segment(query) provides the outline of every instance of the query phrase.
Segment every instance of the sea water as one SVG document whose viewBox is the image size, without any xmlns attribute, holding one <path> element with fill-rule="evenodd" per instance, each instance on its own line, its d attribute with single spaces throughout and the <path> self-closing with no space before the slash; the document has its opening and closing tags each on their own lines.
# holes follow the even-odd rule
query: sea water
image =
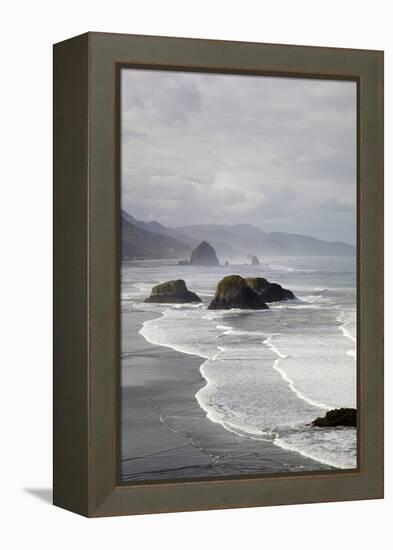
<svg viewBox="0 0 393 550">
<path fill-rule="evenodd" d="M 122 269 L 122 311 L 138 308 L 158 315 L 145 323 L 139 332 L 151 343 L 172 348 L 182 353 L 197 355 L 202 358 L 200 370 L 206 385 L 194 396 L 210 421 L 243 438 L 272 441 L 276 445 L 337 468 L 356 468 L 357 437 L 355 428 L 314 428 L 311 422 L 331 409 L 356 406 L 356 258 L 339 257 L 266 257 L 261 266 L 234 265 L 213 267 L 179 266 L 173 261 L 154 260 L 124 262 Z M 207 310 L 219 279 L 230 274 L 267 278 L 270 282 L 277 282 L 295 293 L 297 300 L 270 304 L 269 310 Z M 153 285 L 180 277 L 185 280 L 188 288 L 202 297 L 202 304 L 146 304 L 142 301 L 148 296 Z"/>
</svg>

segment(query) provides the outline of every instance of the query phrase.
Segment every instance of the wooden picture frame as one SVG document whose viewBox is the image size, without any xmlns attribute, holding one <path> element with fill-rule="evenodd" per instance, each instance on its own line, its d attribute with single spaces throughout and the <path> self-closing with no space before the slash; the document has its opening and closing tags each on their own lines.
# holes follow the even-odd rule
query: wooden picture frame
<svg viewBox="0 0 393 550">
<path fill-rule="evenodd" d="M 89 517 L 367 499 L 383 498 L 383 52 L 373 51 L 99 33 L 88 33 L 54 45 L 54 466 L 54 505 Z M 267 476 L 128 484 L 120 483 L 118 470 L 119 360 L 119 126 L 118 85 L 121 66 L 235 74 L 245 74 L 352 80 L 357 82 L 357 116 L 358 310 L 358 338 L 359 460 L 357 470 L 286 474 Z"/>
</svg>

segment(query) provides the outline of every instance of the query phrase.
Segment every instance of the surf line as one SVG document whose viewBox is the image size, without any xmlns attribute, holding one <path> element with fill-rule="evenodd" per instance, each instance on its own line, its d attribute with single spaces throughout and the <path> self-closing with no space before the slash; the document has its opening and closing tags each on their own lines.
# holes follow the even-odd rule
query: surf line
<svg viewBox="0 0 393 550">
<path fill-rule="evenodd" d="M 356 343 L 356 338 L 348 331 L 346 327 L 348 326 L 349 322 L 350 321 L 344 322 L 345 311 L 343 310 L 342 309 L 336 318 L 336 319 L 340 324 L 340 325 L 339 329 L 344 333 L 342 334 L 353 342 Z"/>
<path fill-rule="evenodd" d="M 340 324 L 339 328 L 342 332 L 344 336 L 345 337 L 352 341 L 356 346 L 356 337 L 352 336 L 352 334 L 348 331 L 347 326 L 348 326 L 350 322 L 344 320 L 345 314 L 345 312 L 342 308 L 340 312 L 337 316 L 336 319 Z M 354 358 L 356 361 L 356 349 L 354 350 L 349 350 L 347 351 L 347 355 Z"/>
<path fill-rule="evenodd" d="M 288 357 L 280 352 L 276 346 L 272 342 L 273 337 L 279 335 L 279 333 L 274 333 L 262 342 L 273 351 L 278 357 L 274 362 L 273 369 L 277 371 L 283 379 L 288 385 L 291 391 L 300 399 L 315 407 L 324 409 L 325 410 L 330 410 L 330 407 L 325 404 L 317 402 L 309 398 L 302 393 L 295 387 L 294 383 L 287 375 L 284 370 L 279 367 L 280 362 Z"/>
<path fill-rule="evenodd" d="M 206 414 L 207 419 L 211 422 L 222 425 L 225 430 L 225 426 L 211 404 L 205 403 L 202 396 L 213 384 L 206 374 L 204 366 L 205 368 L 209 361 L 216 361 L 218 357 L 221 353 L 225 352 L 225 348 L 221 346 L 216 346 L 216 350 L 210 355 L 204 354 L 199 350 L 190 350 L 185 348 L 178 344 L 164 342 L 158 338 L 152 337 L 151 333 L 148 335 L 148 328 L 154 325 L 155 322 L 164 319 L 171 308 L 169 308 L 160 313 L 159 317 L 147 320 L 143 322 L 142 327 L 139 332 L 147 342 L 153 345 L 161 346 L 169 348 L 177 352 L 203 359 L 203 361 L 199 368 L 201 379 L 205 382 L 204 386 L 200 388 L 194 396 L 199 406 Z M 137 308 L 143 311 L 147 311 L 140 308 Z M 232 327 L 224 327 L 229 329 Z"/>
</svg>

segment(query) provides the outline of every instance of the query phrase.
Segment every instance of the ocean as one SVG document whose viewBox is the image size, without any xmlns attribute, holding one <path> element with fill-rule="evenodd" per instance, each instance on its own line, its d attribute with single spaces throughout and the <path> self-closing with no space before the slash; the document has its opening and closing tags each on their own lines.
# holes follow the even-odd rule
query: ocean
<svg viewBox="0 0 393 550">
<path fill-rule="evenodd" d="M 148 312 L 154 316 L 140 325 L 140 333 L 150 344 L 168 347 L 181 353 L 201 357 L 200 371 L 204 384 L 193 397 L 208 420 L 238 438 L 250 441 L 269 441 L 277 446 L 318 462 L 323 467 L 356 468 L 357 446 L 356 428 L 315 428 L 309 424 L 332 408 L 356 407 L 356 260 L 352 257 L 265 257 L 260 266 L 238 265 L 212 267 L 178 266 L 174 260 L 124 261 L 122 267 L 121 292 L 122 315 L 130 315 L 134 311 Z M 270 304 L 270 310 L 207 310 L 219 280 L 230 273 L 248 277 L 263 277 L 293 291 L 297 300 Z M 148 304 L 143 302 L 154 285 L 171 279 L 185 279 L 188 289 L 200 295 L 203 304 Z M 174 415 L 167 421 L 174 432 L 192 434 L 193 423 L 185 424 Z M 123 346 L 123 359 L 127 353 Z"/>
</svg>

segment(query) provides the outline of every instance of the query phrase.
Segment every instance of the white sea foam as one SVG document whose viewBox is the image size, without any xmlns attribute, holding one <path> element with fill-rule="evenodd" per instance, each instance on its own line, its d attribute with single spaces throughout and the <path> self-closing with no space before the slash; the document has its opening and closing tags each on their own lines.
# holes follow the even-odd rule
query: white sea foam
<svg viewBox="0 0 393 550">
<path fill-rule="evenodd" d="M 346 311 L 342 309 L 338 315 L 336 319 L 340 323 L 339 327 L 343 334 L 345 338 L 349 339 L 352 342 L 356 344 L 356 338 L 352 331 L 356 331 L 355 322 L 356 322 L 354 310 Z M 354 349 L 347 350 L 347 355 L 355 359 L 356 359 L 356 348 Z"/>
<path fill-rule="evenodd" d="M 323 409 L 329 410 L 329 406 L 323 403 L 317 402 L 311 399 L 298 390 L 295 386 L 294 382 L 288 376 L 283 369 L 279 367 L 282 359 L 286 359 L 288 357 L 280 352 L 276 346 L 272 343 L 272 339 L 275 335 L 273 334 L 263 342 L 265 344 L 276 353 L 279 358 L 274 362 L 273 367 L 282 377 L 288 384 L 290 388 L 295 394 L 298 398 L 303 400 L 315 407 Z"/>
<path fill-rule="evenodd" d="M 341 323 L 340 328 L 342 331 L 345 337 L 349 339 L 353 342 L 356 342 L 356 337 L 352 334 L 348 328 L 351 322 L 350 320 L 345 320 L 345 311 L 343 310 L 342 309 L 337 317 L 337 322 Z"/>
<path fill-rule="evenodd" d="M 203 304 L 199 303 L 185 303 L 183 304 L 175 304 L 171 306 L 174 309 L 187 309 L 194 308 L 203 309 Z"/>
<path fill-rule="evenodd" d="M 320 294 L 312 294 L 307 296 L 303 298 L 303 301 L 310 304 L 319 304 L 323 305 L 332 303 L 331 298 L 327 297 L 322 293 Z"/>
<path fill-rule="evenodd" d="M 299 301 L 295 304 L 294 302 L 285 302 L 285 304 L 279 303 L 268 304 L 271 309 L 288 309 L 295 308 L 298 310 L 303 310 L 301 309 L 310 310 L 314 310 L 321 309 L 321 305 L 317 303 L 318 304 L 309 304 L 303 303 Z"/>
<path fill-rule="evenodd" d="M 181 353 L 192 355 L 197 355 L 203 358 L 208 358 L 209 356 L 203 354 L 200 350 L 188 348 L 188 347 L 180 344 L 176 344 L 172 342 L 166 341 L 165 339 L 155 336 L 154 335 L 154 329 L 159 318 L 153 320 L 145 321 L 142 328 L 139 332 L 148 342 L 152 344 L 170 348 Z M 165 317 L 165 311 L 162 316 Z"/>
<path fill-rule="evenodd" d="M 207 311 L 206 304 L 189 305 L 136 304 L 138 308 L 157 314 L 157 318 L 145 322 L 140 332 L 151 343 L 168 347 L 183 353 L 200 356 L 203 360 L 200 370 L 206 384 L 196 395 L 197 401 L 209 419 L 241 437 L 273 440 L 275 444 L 332 466 L 347 468 L 356 464 L 355 430 L 337 430 L 325 436 L 316 429 L 307 427 L 316 417 L 325 414 L 327 409 L 343 406 L 356 406 L 356 373 L 354 367 L 355 349 L 348 350 L 348 342 L 356 342 L 356 317 L 354 313 L 354 295 L 348 283 L 335 289 L 332 278 L 326 275 L 326 286 L 319 287 L 321 276 L 318 270 L 318 281 L 305 286 L 300 268 L 291 275 L 298 284 L 285 283 L 286 287 L 303 289 L 296 293 L 300 300 L 271 305 L 270 310 L 252 311 L 239 310 Z M 186 285 L 198 294 L 200 288 L 214 290 L 214 281 L 221 276 L 213 271 L 202 271 L 200 283 L 197 270 L 192 270 L 192 278 Z M 166 271 L 164 280 L 178 278 L 175 267 L 173 272 Z"/>
<path fill-rule="evenodd" d="M 336 468 L 345 469 L 354 469 L 357 465 L 357 458 L 356 447 L 357 443 L 356 430 L 352 428 L 340 428 L 317 430 L 308 428 L 302 431 L 294 432 L 275 438 L 274 443 L 278 446 L 287 450 L 299 452 L 304 456 Z"/>
<path fill-rule="evenodd" d="M 225 335 L 240 336 L 263 337 L 265 336 L 265 333 L 256 331 L 238 330 L 233 329 L 233 327 L 231 327 L 224 333 Z"/>
<path fill-rule="evenodd" d="M 315 269 L 311 269 L 303 267 L 296 268 L 288 266 L 277 264 L 269 264 L 269 268 L 273 270 L 278 271 L 292 273 L 305 273 L 303 274 L 314 273 L 318 271 Z"/>
</svg>

